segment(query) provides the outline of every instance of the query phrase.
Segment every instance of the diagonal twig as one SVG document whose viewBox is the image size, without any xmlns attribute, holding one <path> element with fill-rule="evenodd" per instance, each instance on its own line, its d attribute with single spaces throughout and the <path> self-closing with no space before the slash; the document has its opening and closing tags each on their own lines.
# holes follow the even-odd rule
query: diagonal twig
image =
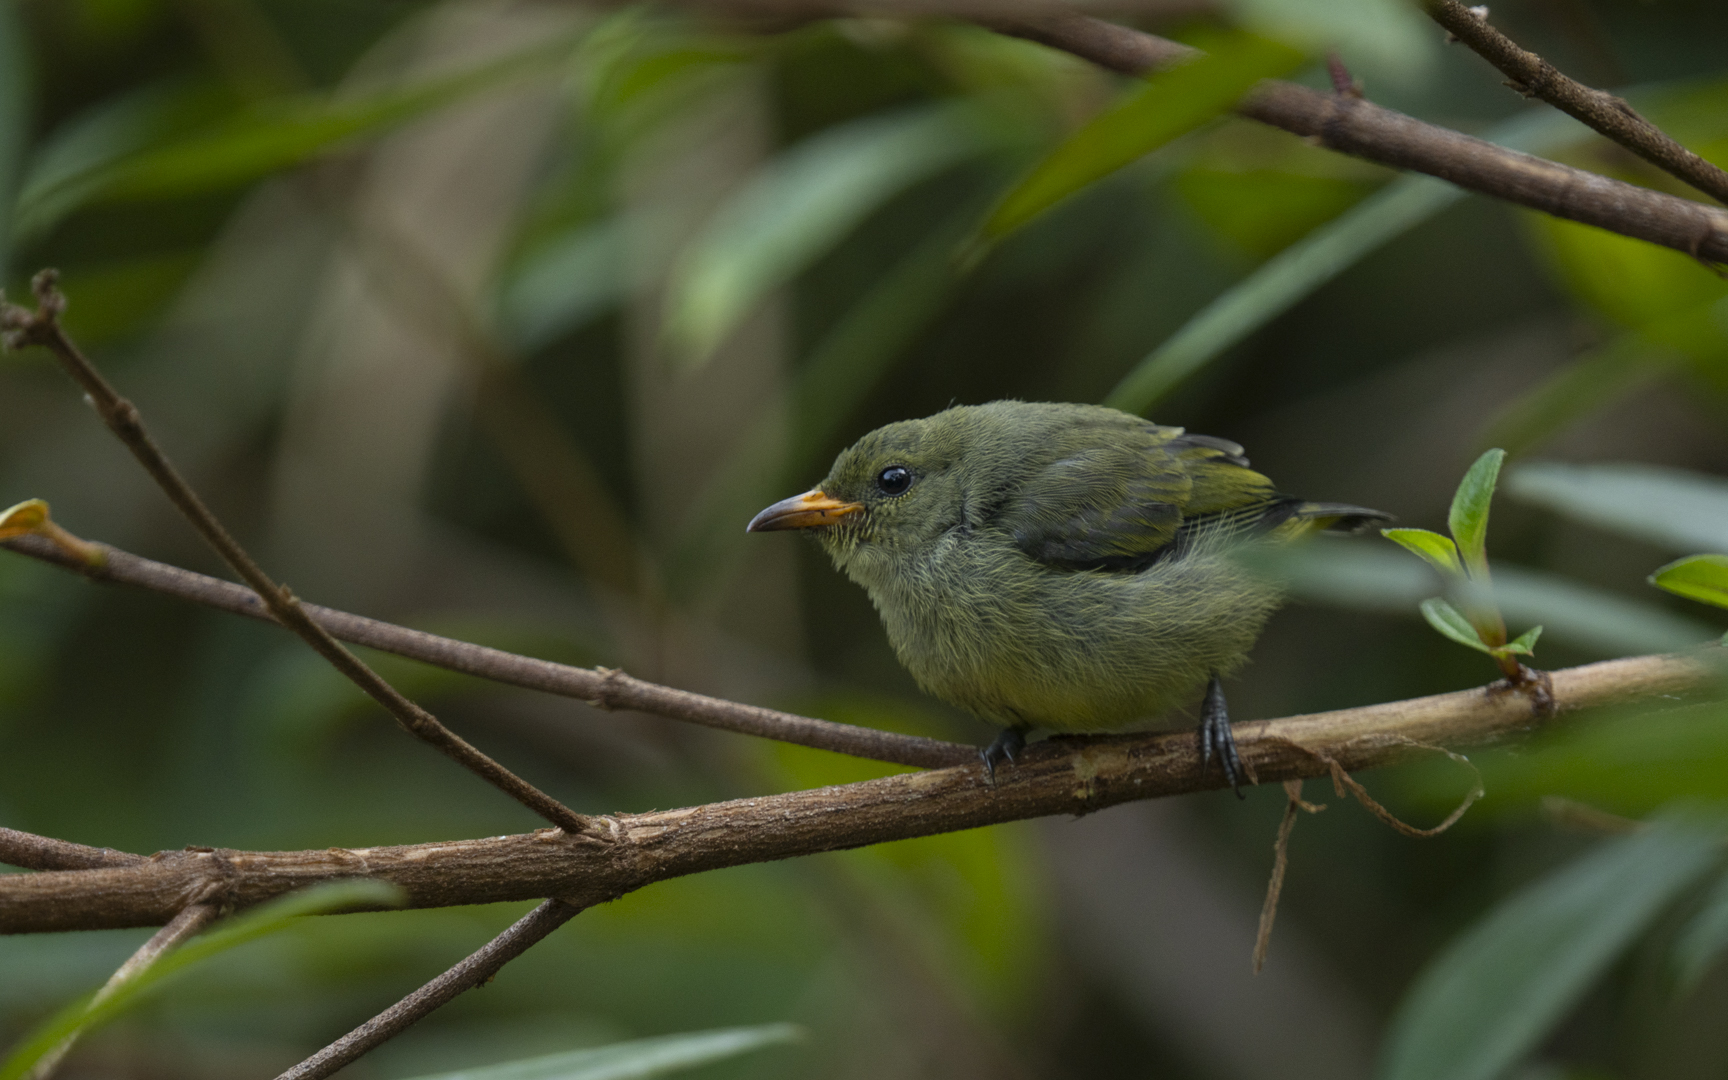
<svg viewBox="0 0 1728 1080">
<path fill-rule="evenodd" d="M 276 1080 L 317 1080 L 327 1077 L 393 1037 L 465 991 L 485 984 L 505 965 L 582 911 L 582 907 L 557 899 L 547 899 L 476 952 L 387 1009 L 284 1073 Z"/>
<path fill-rule="evenodd" d="M 304 602 L 300 608 L 335 638 L 493 681 L 581 700 L 606 710 L 631 710 L 740 733 L 897 764 L 929 768 L 963 764 L 977 760 L 976 748 L 934 739 L 812 718 L 689 692 L 637 679 L 619 670 L 579 668 L 439 636 Z M 26 536 L 0 541 L 0 547 L 74 570 L 97 580 L 137 586 L 259 620 L 274 621 L 256 593 L 242 586 L 143 558 L 103 544 L 92 544 L 104 557 L 94 562 L 77 559 L 43 536 Z M 0 861 L 5 861 L 5 847 L 0 843 Z"/>
<path fill-rule="evenodd" d="M 414 704 L 310 618 L 290 591 L 272 581 L 209 510 L 149 435 L 135 406 L 117 393 L 65 333 L 57 319 L 66 302 L 56 288 L 57 273 L 44 269 L 32 282 L 38 305 L 35 313 L 11 304 L 0 304 L 0 325 L 7 348 L 39 345 L 51 351 L 85 392 L 96 411 L 205 540 L 256 593 L 275 620 L 290 629 L 388 711 L 406 730 L 433 746 L 557 826 L 574 832 L 584 829 L 586 820 L 463 740 L 424 709 Z"/>
<path fill-rule="evenodd" d="M 1723 203 L 1728 203 L 1728 173 L 1685 147 L 1635 111 L 1625 100 L 1605 91 L 1588 87 L 1565 75 L 1539 55 L 1524 49 L 1488 23 L 1485 8 L 1481 15 L 1457 0 L 1422 0 L 1426 12 L 1447 31 L 1509 77 L 1513 89 L 1551 104 L 1652 164 Z"/>
</svg>

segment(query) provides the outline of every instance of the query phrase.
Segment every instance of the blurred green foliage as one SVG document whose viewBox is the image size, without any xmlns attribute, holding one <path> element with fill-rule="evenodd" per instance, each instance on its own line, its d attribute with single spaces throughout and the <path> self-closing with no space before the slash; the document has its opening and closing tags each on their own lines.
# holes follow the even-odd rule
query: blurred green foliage
<svg viewBox="0 0 1728 1080">
<path fill-rule="evenodd" d="M 1384 508 L 1415 529 L 1440 527 L 1460 476 L 1488 444 L 1510 450 L 1495 526 L 1494 604 L 1517 625 L 1542 624 L 1544 667 L 1705 643 L 1728 618 L 1645 582 L 1673 558 L 1728 550 L 1728 286 L 1687 257 L 1467 197 L 1223 116 L 1234 90 L 1275 69 L 1328 86 L 1319 58 L 1334 47 L 1373 100 L 1531 152 L 1685 195 L 1675 182 L 1518 95 L 1397 0 L 1251 0 L 1145 20 L 1149 29 L 1229 52 L 1138 84 L 1029 43 L 943 19 L 732 23 L 666 8 L 310 0 L 0 0 L 0 279 L 15 298 L 39 265 L 62 269 L 70 327 L 122 387 L 224 518 L 301 596 L 439 632 L 842 720 L 979 742 L 988 731 L 918 695 L 886 646 L 869 602 L 796 537 L 743 535 L 754 511 L 822 476 L 833 453 L 877 424 L 993 397 L 1102 401 L 1243 443 L 1284 491 Z M 1444 837 L 1413 842 L 1342 804 L 1302 826 L 1266 975 L 1250 982 L 1247 945 L 1283 796 L 1273 790 L 962 833 L 666 882 L 593 910 L 351 1071 L 356 1076 L 416 1076 L 578 1051 L 629 1056 L 726 1029 L 796 1022 L 805 1041 L 701 1066 L 701 1076 L 1168 1077 L 1719 1076 L 1728 1063 L 1720 827 L 1710 808 L 1606 842 L 1557 830 L 1538 809 L 1556 794 L 1631 818 L 1728 800 L 1728 713 L 1705 699 L 1660 713 L 1608 711 L 1475 756 L 1489 795 Z M 144 853 L 188 844 L 288 848 L 426 841 L 534 828 L 536 820 L 413 742 L 280 632 L 0 557 L 0 824 Z M 311 918 L 204 961 L 79 1043 L 65 1076 L 265 1076 L 298 1060 L 477 948 L 525 910 L 524 906 Z M 884 767 L 561 702 L 384 660 L 387 674 L 477 744 L 582 811 L 640 810 L 857 780 Z M 1481 664 L 1425 629 L 1417 605 L 1440 590 L 1429 568 L 1377 541 L 1311 545 L 1286 566 L 1298 602 L 1275 620 L 1230 696 L 1243 719 L 1347 706 L 1480 684 Z M 1728 9 L 1587 0 L 1495 4 L 1495 23 L 1585 81 L 1611 86 L 1702 154 L 1728 163 Z M 0 506 L 42 496 L 71 531 L 203 570 L 213 565 L 40 355 L 0 359 Z M 11 1045 L 108 977 L 145 931 L 0 939 L 0 1036 Z M 1455 801 L 1457 767 L 1413 765 L 1366 779 L 1401 814 Z M 1143 869 L 1168 892 L 1125 892 Z"/>
</svg>

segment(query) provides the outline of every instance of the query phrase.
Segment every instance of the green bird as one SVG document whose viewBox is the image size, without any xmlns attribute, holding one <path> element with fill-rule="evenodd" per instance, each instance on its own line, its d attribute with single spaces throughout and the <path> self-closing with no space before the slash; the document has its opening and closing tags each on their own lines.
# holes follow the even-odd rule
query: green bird
<svg viewBox="0 0 1728 1080">
<path fill-rule="evenodd" d="M 1238 668 L 1281 598 L 1279 587 L 1235 558 L 1244 545 L 1293 539 L 1318 530 L 1353 531 L 1391 520 L 1379 511 L 1287 497 L 1250 466 L 1239 445 L 1100 406 L 999 401 L 883 426 L 842 452 L 819 487 L 769 506 L 748 523 L 748 531 L 807 530 L 875 604 L 898 657 L 925 691 L 1005 729 L 981 754 L 990 777 L 1004 758 L 1012 761 L 1032 728 L 1064 733 L 1112 731 L 1139 725 L 1203 698 L 1198 736 L 1203 770 L 1215 755 L 1238 796 L 1242 775 L 1220 679 Z"/>
</svg>

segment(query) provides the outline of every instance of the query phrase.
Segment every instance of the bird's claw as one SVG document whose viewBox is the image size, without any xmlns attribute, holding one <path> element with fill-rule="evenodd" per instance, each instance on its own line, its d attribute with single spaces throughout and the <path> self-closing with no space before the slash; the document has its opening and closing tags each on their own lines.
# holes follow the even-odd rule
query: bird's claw
<svg viewBox="0 0 1728 1080">
<path fill-rule="evenodd" d="M 988 784 L 994 786 L 995 766 L 1002 761 L 1017 762 L 1017 755 L 1025 746 L 1024 731 L 1014 728 L 1007 728 L 1002 730 L 988 746 L 980 750 L 979 754 L 982 761 Z"/>
<path fill-rule="evenodd" d="M 1212 756 L 1217 755 L 1225 777 L 1239 799 L 1245 798 L 1241 788 L 1241 781 L 1244 771 L 1232 733 L 1228 712 L 1220 681 L 1215 674 L 1210 680 L 1202 708 L 1198 733 L 1202 763 L 1202 773 L 1209 769 Z"/>
</svg>

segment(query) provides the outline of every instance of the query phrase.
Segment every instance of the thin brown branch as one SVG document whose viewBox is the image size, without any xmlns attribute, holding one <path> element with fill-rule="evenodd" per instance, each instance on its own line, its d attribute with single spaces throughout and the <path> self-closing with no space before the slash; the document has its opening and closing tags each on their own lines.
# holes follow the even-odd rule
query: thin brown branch
<svg viewBox="0 0 1728 1080">
<path fill-rule="evenodd" d="M 38 345 L 50 350 L 82 389 L 107 426 L 130 451 L 202 537 L 262 600 L 274 620 L 294 632 L 384 708 L 410 733 L 428 743 L 555 825 L 576 832 L 586 827 L 586 820 L 463 740 L 425 710 L 409 700 L 314 621 L 288 589 L 273 582 L 210 511 L 149 434 L 136 407 L 117 392 L 68 337 L 58 321 L 66 302 L 56 287 L 57 273 L 44 269 L 32 282 L 39 308 L 34 312 L 9 304 L 0 306 L 0 324 L 8 348 Z"/>
<path fill-rule="evenodd" d="M 0 876 L 0 934 L 159 925 L 195 898 L 240 909 L 321 881 L 365 877 L 392 882 L 404 891 L 408 908 L 560 897 L 579 907 L 611 899 L 651 883 L 704 871 L 1050 815 L 1087 813 L 1123 802 L 1220 788 L 1218 770 L 1202 770 L 1191 733 L 1053 739 L 1029 748 L 1015 767 L 1001 771 L 991 787 L 977 763 L 850 784 L 667 811 L 595 817 L 577 834 L 548 829 L 531 834 L 385 848 L 258 852 L 199 849 L 164 853 L 127 867 Z M 1235 725 L 1241 756 L 1263 783 L 1332 774 L 1332 762 L 1349 771 L 1389 764 L 1424 752 L 1420 745 L 1459 746 L 1486 742 L 1557 722 L 1524 695 L 1497 683 L 1489 687 L 1353 709 Z M 1704 688 L 1720 674 L 1721 650 L 1713 647 L 1689 655 L 1636 657 L 1553 672 L 1553 698 L 1558 713 L 1634 699 L 1653 700 Z"/>
<path fill-rule="evenodd" d="M 98 848 L 32 834 L 0 826 L 0 863 L 35 870 L 80 870 L 131 865 L 145 861 L 143 856 L 106 848 Z"/>
<path fill-rule="evenodd" d="M 494 681 L 581 700 L 607 710 L 632 710 L 740 733 L 892 763 L 929 768 L 961 764 L 977 759 L 977 749 L 954 743 L 822 720 L 701 695 L 640 680 L 615 669 L 584 669 L 430 634 L 312 604 L 301 604 L 302 610 L 337 639 Z M 133 585 L 263 621 L 275 621 L 256 594 L 243 586 L 143 558 L 106 545 L 94 544 L 104 556 L 99 566 L 74 558 L 43 536 L 26 536 L 0 542 L 1 547 L 82 573 L 95 580 Z"/>
<path fill-rule="evenodd" d="M 558 899 L 549 898 L 486 945 L 405 998 L 279 1076 L 277 1080 L 318 1080 L 335 1072 L 396 1035 L 468 989 L 479 987 L 491 979 L 502 967 L 579 913 L 583 908 Z"/>
<path fill-rule="evenodd" d="M 1728 173 L 1678 143 L 1615 95 L 1583 85 L 1559 71 L 1539 55 L 1522 48 L 1488 23 L 1485 9 L 1481 16 L 1458 0 L 1423 0 L 1425 9 L 1434 20 L 1511 79 L 1511 88 L 1553 105 L 1647 161 L 1721 202 L 1728 203 Z"/>
<path fill-rule="evenodd" d="M 217 917 L 221 910 L 215 904 L 195 903 L 189 905 L 159 930 L 125 961 L 98 991 L 90 1003 L 91 1008 L 111 995 L 118 987 L 149 969 L 164 955 L 199 933 Z M 28 1075 L 28 1080 L 47 1080 L 76 1043 L 80 1033 L 74 1032 L 40 1059 Z"/>
<path fill-rule="evenodd" d="M 1258 85 L 1237 107 L 1238 114 L 1310 139 L 1327 148 L 1384 165 L 1433 175 L 1467 190 L 1674 249 L 1710 264 L 1728 263 L 1728 212 L 1505 148 L 1406 116 L 1355 97 L 1330 94 L 1282 81 L 1267 80 Z M 1066 13 L 987 20 L 989 28 L 1057 48 L 1121 73 L 1139 74 L 1190 54 L 1192 50 L 1146 33 L 1076 13 Z"/>
</svg>

